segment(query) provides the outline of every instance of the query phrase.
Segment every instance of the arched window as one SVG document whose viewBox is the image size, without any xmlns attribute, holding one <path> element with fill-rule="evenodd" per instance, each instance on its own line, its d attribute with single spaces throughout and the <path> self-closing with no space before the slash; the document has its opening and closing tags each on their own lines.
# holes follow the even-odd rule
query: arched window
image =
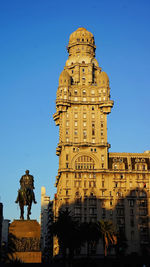
<svg viewBox="0 0 150 267">
<path fill-rule="evenodd" d="M 94 169 L 95 162 L 94 161 L 91 157 L 87 156 L 80 156 L 82 157 L 78 157 L 75 162 L 75 169 L 81 169 L 79 170 L 84 169 Z"/>
<path fill-rule="evenodd" d="M 135 170 L 136 170 L 140 171 L 138 170 L 143 171 L 147 170 L 147 164 L 145 163 L 136 163 L 135 166 Z"/>
<path fill-rule="evenodd" d="M 124 161 L 123 163 L 121 159 L 114 159 L 115 161 L 112 165 L 112 169 L 117 170 L 124 170 L 125 168 L 125 166 Z"/>
</svg>

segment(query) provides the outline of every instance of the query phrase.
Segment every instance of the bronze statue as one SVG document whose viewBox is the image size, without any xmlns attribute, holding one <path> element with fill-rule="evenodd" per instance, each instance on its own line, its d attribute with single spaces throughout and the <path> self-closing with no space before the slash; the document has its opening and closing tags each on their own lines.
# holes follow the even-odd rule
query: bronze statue
<svg viewBox="0 0 150 267">
<path fill-rule="evenodd" d="M 20 211 L 20 219 L 24 220 L 24 206 L 28 206 L 27 213 L 27 220 L 30 220 L 31 210 L 32 202 L 37 203 L 35 199 L 34 190 L 33 192 L 34 186 L 34 178 L 33 176 L 29 174 L 29 170 L 26 170 L 26 174 L 21 177 L 20 182 L 20 186 L 21 186 L 19 190 L 18 191 L 18 195 L 16 200 L 15 203 L 18 203 L 19 201 Z"/>
</svg>

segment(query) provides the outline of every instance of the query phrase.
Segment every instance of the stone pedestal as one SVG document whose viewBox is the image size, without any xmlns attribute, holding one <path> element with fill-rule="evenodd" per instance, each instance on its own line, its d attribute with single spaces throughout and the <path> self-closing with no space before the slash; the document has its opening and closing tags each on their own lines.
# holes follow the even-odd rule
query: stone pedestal
<svg viewBox="0 0 150 267">
<path fill-rule="evenodd" d="M 10 224 L 9 231 L 9 235 L 15 245 L 15 252 L 13 253 L 13 257 L 16 258 L 20 259 L 22 262 L 27 263 L 41 263 L 41 259 L 40 242 L 40 227 L 39 223 L 35 220 L 15 220 Z"/>
</svg>

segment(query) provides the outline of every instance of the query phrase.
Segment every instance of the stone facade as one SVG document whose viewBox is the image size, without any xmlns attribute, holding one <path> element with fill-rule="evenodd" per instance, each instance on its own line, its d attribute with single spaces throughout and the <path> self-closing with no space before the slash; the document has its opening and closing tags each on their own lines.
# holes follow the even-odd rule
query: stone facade
<svg viewBox="0 0 150 267">
<path fill-rule="evenodd" d="M 69 56 L 66 62 L 64 69 L 60 75 L 56 101 L 56 112 L 53 117 L 57 126 L 59 126 L 59 142 L 55 152 L 59 157 L 59 164 L 58 175 L 56 179 L 57 195 L 54 201 L 54 215 L 57 216 L 60 208 L 67 208 L 71 210 L 73 215 L 81 222 L 97 221 L 101 219 L 112 220 L 120 232 L 125 234 L 128 244 L 127 253 L 136 252 L 141 252 L 142 248 L 149 243 L 149 224 L 150 202 L 149 198 L 150 162 L 150 150 L 143 153 L 109 153 L 109 145 L 107 141 L 107 116 L 110 112 L 114 102 L 110 99 L 110 94 L 109 79 L 107 75 L 101 68 L 95 58 L 95 45 L 94 36 L 84 28 L 79 28 L 70 35 L 68 50 Z"/>
<path fill-rule="evenodd" d="M 35 220 L 15 220 L 10 224 L 9 231 L 9 239 L 11 238 L 15 248 L 15 251 L 12 257 L 20 259 L 22 262 L 27 263 L 41 263 L 41 259 L 40 242 L 40 227 L 39 223 Z"/>
</svg>

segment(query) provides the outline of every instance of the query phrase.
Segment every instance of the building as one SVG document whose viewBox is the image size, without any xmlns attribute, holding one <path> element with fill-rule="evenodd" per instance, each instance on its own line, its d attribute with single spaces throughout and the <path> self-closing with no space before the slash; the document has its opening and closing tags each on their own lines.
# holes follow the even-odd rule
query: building
<svg viewBox="0 0 150 267">
<path fill-rule="evenodd" d="M 46 245 L 47 232 L 48 218 L 49 214 L 48 212 L 48 208 L 50 201 L 50 197 L 48 196 L 46 196 L 46 191 L 45 187 L 41 187 L 41 213 L 40 217 L 41 231 L 41 247 L 42 251 L 43 251 Z"/>
<path fill-rule="evenodd" d="M 149 232 L 150 200 L 149 196 L 150 164 L 150 150 L 143 153 L 109 153 L 110 146 L 107 141 L 107 115 L 110 113 L 114 103 L 110 98 L 109 78 L 99 65 L 95 57 L 95 50 L 96 48 L 93 34 L 88 31 L 84 28 L 79 28 L 70 35 L 69 43 L 67 48 L 69 55 L 64 68 L 59 78 L 59 85 L 57 90 L 56 107 L 56 112 L 53 116 L 55 122 L 59 127 L 59 142 L 55 152 L 59 157 L 59 165 L 58 174 L 56 178 L 57 196 L 54 205 L 55 209 L 54 212 L 56 217 L 60 208 L 66 208 L 70 209 L 75 217 L 82 222 L 97 221 L 101 219 L 112 220 L 120 232 L 125 235 L 128 243 L 127 253 L 137 252 L 140 253 L 144 247 L 148 245 L 149 241 Z M 96 249 L 95 253 L 101 250 Z"/>
<path fill-rule="evenodd" d="M 2 226 L 2 243 L 4 246 L 4 243 L 7 247 L 8 243 L 8 236 L 9 230 L 10 220 L 8 219 L 3 219 Z"/>
<path fill-rule="evenodd" d="M 40 217 L 41 231 L 41 241 L 42 257 L 42 261 L 49 263 L 52 258 L 53 252 L 53 240 L 51 230 L 50 228 L 53 222 L 53 201 L 49 199 L 51 198 L 48 196 L 46 196 L 46 191 L 45 187 L 41 187 L 41 213 Z"/>
</svg>

